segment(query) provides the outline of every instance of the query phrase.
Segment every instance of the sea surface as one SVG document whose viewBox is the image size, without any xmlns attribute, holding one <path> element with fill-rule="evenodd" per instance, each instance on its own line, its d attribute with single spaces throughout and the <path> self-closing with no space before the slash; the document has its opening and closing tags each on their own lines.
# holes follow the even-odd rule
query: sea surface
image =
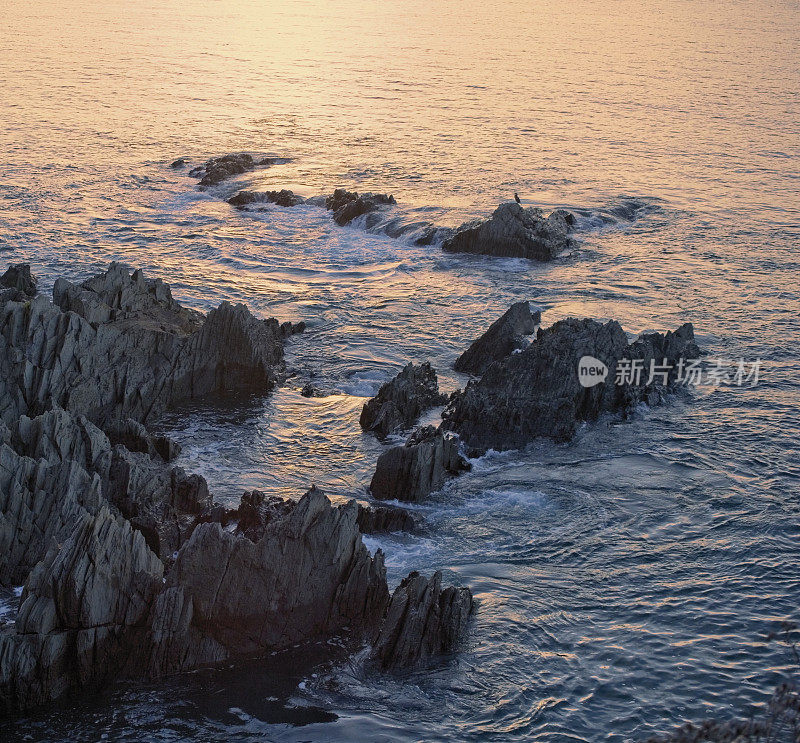
<svg viewBox="0 0 800 743">
<path fill-rule="evenodd" d="M 524 298 L 543 310 L 544 325 L 566 317 L 616 318 L 631 335 L 691 323 L 708 357 L 762 363 L 757 386 L 707 385 L 625 421 L 609 417 L 582 428 L 571 444 L 536 443 L 525 452 L 491 453 L 417 509 L 428 524 L 423 534 L 365 538 L 370 549 L 384 549 L 392 586 L 409 571 L 443 569 L 446 581 L 469 585 L 480 603 L 466 651 L 429 673 L 387 678 L 365 673 L 361 657 L 304 647 L 252 664 L 195 673 L 151 685 L 121 685 L 2 726 L 3 741 L 639 741 L 692 719 L 749 715 L 791 669 L 791 656 L 767 634 L 800 613 L 800 10 L 795 1 L 610 0 L 597 2 L 409 0 L 403 3 L 107 0 L 103 3 L 3 0 L 0 16 L 0 264 L 28 260 L 46 292 L 58 275 L 80 280 L 119 259 L 166 280 L 183 303 L 206 311 L 225 299 L 246 303 L 258 315 L 308 323 L 309 329 L 287 343 L 287 361 L 296 374 L 270 397 L 177 410 L 159 424 L 184 446 L 179 464 L 206 477 L 217 500 L 234 504 L 246 488 L 297 498 L 314 482 L 337 501 L 363 499 L 382 444 L 357 426 L 362 403 L 407 362 L 431 360 L 447 392 L 467 382 L 450 368 L 458 354 L 513 302 Z M 550 264 L 449 254 L 355 226 L 340 229 L 320 207 L 269 208 L 257 214 L 236 212 L 223 199 L 242 188 L 291 188 L 303 195 L 329 193 L 336 187 L 393 193 L 396 222 L 453 225 L 484 215 L 517 192 L 525 205 L 571 208 L 579 218 L 576 246 Z M 201 193 L 173 158 L 203 159 L 239 150 L 289 159 Z M 325 396 L 305 399 L 299 389 L 310 381 Z"/>
</svg>

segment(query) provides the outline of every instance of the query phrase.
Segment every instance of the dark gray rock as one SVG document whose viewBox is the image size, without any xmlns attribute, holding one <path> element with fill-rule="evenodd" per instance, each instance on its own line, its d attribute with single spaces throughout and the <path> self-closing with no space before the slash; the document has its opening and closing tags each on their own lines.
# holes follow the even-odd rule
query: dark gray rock
<svg viewBox="0 0 800 743">
<path fill-rule="evenodd" d="M 443 589 L 441 583 L 441 574 L 438 570 L 429 580 L 415 571 L 405 577 L 393 594 L 384 623 L 373 645 L 370 658 L 381 670 L 408 670 L 423 667 L 438 659 L 459 649 L 467 637 L 469 621 L 474 609 L 474 602 L 470 589 L 450 586 Z"/>
<path fill-rule="evenodd" d="M 418 527 L 418 521 L 411 512 L 401 508 L 374 505 L 366 506 L 358 503 L 358 526 L 362 534 L 372 534 L 402 532 L 415 532 Z"/>
<path fill-rule="evenodd" d="M 239 153 L 209 159 L 202 165 L 189 171 L 190 176 L 200 179 L 200 187 L 207 187 L 216 185 L 234 176 L 251 171 L 258 167 L 264 167 L 274 164 L 274 160 L 270 158 L 257 159 L 247 153 Z"/>
<path fill-rule="evenodd" d="M 289 514 L 294 509 L 296 502 L 289 500 L 285 500 L 275 496 L 268 496 L 257 490 L 243 493 L 238 509 L 227 516 L 228 521 L 233 519 L 237 520 L 236 532 L 244 535 L 253 542 L 257 542 L 263 537 L 267 527 L 272 522 Z"/>
<path fill-rule="evenodd" d="M 358 194 L 357 192 L 350 192 L 343 189 L 336 189 L 333 195 L 326 198 L 325 205 L 328 210 L 333 212 L 334 221 L 341 226 L 345 226 L 361 215 L 381 210 L 388 206 L 396 205 L 396 201 L 392 195 L 369 193 Z"/>
<path fill-rule="evenodd" d="M 372 431 L 381 436 L 385 436 L 397 428 L 410 427 L 424 410 L 443 404 L 447 401 L 447 396 L 439 393 L 437 376 L 428 361 L 416 366 L 411 362 L 390 381 L 381 386 L 377 395 L 364 405 L 360 418 L 360 424 L 363 429 Z"/>
<path fill-rule="evenodd" d="M 283 207 L 293 207 L 304 203 L 305 199 L 295 194 L 291 190 L 283 189 L 279 191 L 274 190 L 261 192 L 251 191 L 241 191 L 226 201 L 238 209 L 243 209 L 248 206 L 255 204 L 271 203 Z"/>
<path fill-rule="evenodd" d="M 268 523 L 259 541 L 223 531 L 219 523 L 199 524 L 165 577 L 162 563 L 149 548 L 145 535 L 104 505 L 94 515 L 83 514 L 64 544 L 54 546 L 32 572 L 26 583 L 16 624 L 0 633 L 0 710 L 19 711 L 57 698 L 69 691 L 127 678 L 151 678 L 280 648 L 347 630 L 353 638 L 375 636 L 389 600 L 382 554 L 372 557 L 361 542 L 355 502 L 334 509 L 322 492 L 312 488 L 292 509 Z"/>
<path fill-rule="evenodd" d="M 147 650 L 147 623 L 154 599 L 162 588 L 163 565 L 148 548 L 143 535 L 103 505 L 95 515 L 83 514 L 69 538 L 59 547 L 55 545 L 31 573 L 24 588 L 16 625 L 0 634 L 0 711 L 17 712 L 56 699 L 72 689 L 116 680 L 128 663 Z"/>
<path fill-rule="evenodd" d="M 563 210 L 557 210 L 545 219 L 541 210 L 533 207 L 525 208 L 514 202 L 500 204 L 489 219 L 472 221 L 459 227 L 452 236 L 446 239 L 441 247 L 447 252 L 459 252 L 491 255 L 501 257 L 520 257 L 542 261 L 550 260 L 570 245 L 569 235 L 574 224 L 574 217 Z"/>
<path fill-rule="evenodd" d="M 9 289 L 13 289 L 29 298 L 37 295 L 37 280 L 31 273 L 30 265 L 25 263 L 12 264 L 0 278 L 0 287 L 5 287 Z"/>
<path fill-rule="evenodd" d="M 532 313 L 527 300 L 514 304 L 479 338 L 455 361 L 454 370 L 480 376 L 491 363 L 507 356 L 528 346 L 528 341 L 525 336 L 530 335 L 541 321 L 541 313 L 537 311 Z"/>
<path fill-rule="evenodd" d="M 56 406 L 85 416 L 101 428 L 129 418 L 146 424 L 167 408 L 182 401 L 215 393 L 241 391 L 268 392 L 285 373 L 283 358 L 283 333 L 277 320 L 261 320 L 251 315 L 245 306 L 224 302 L 206 317 L 177 305 L 164 282 L 145 280 L 142 274 L 113 263 L 107 272 L 76 286 L 60 279 L 53 290 L 58 307 L 39 295 L 27 305 L 15 302 L 0 303 L 0 416 L 8 426 L 22 415 L 34 416 Z"/>
<path fill-rule="evenodd" d="M 178 169 L 184 167 L 187 163 L 187 158 L 178 158 L 170 163 L 170 167 L 174 169 Z"/>
<path fill-rule="evenodd" d="M 360 539 L 355 502 L 334 508 L 321 491 L 313 488 L 284 516 L 272 520 L 258 541 L 223 531 L 219 524 L 209 523 L 198 526 L 180 553 L 166 580 L 164 603 L 179 604 L 164 615 L 166 607 L 155 604 L 153 614 L 159 626 L 153 662 L 158 675 L 196 666 L 210 646 L 213 659 L 261 652 L 324 636 L 348 626 L 353 636 L 374 632 L 388 603 L 382 552 L 372 558 Z"/>
<path fill-rule="evenodd" d="M 121 445 L 130 451 L 145 453 L 153 457 L 158 457 L 167 462 L 171 461 L 179 455 L 181 448 L 179 444 L 167 436 L 150 434 L 144 425 L 132 419 L 128 418 L 123 420 L 117 420 L 107 425 L 104 432 L 108 437 L 112 445 Z"/>
<path fill-rule="evenodd" d="M 421 502 L 432 492 L 440 489 L 449 478 L 469 469 L 469 463 L 460 455 L 458 437 L 438 431 L 432 425 L 417 430 L 403 446 L 392 447 L 379 456 L 370 486 L 371 495 L 380 500 L 397 500 L 409 502 Z"/>
<path fill-rule="evenodd" d="M 481 378 L 470 382 L 464 391 L 454 394 L 443 414 L 442 428 L 456 432 L 472 452 L 522 448 L 539 436 L 562 441 L 570 440 L 580 422 L 594 420 L 603 412 L 627 412 L 640 401 L 655 403 L 674 387 L 677 371 L 674 367 L 665 386 L 658 378 L 648 385 L 650 359 L 660 365 L 664 359 L 675 367 L 680 358 L 691 359 L 699 356 L 691 324 L 685 324 L 674 333 L 646 335 L 629 346 L 625 333 L 617 322 L 610 321 L 604 324 L 591 320 L 566 319 L 538 332 L 536 340 L 520 353 L 515 353 L 489 366 Z M 581 386 L 578 375 L 579 360 L 590 355 L 609 368 L 604 381 L 591 387 Z M 639 383 L 617 385 L 617 366 L 623 359 L 640 359 L 644 369 Z"/>
</svg>

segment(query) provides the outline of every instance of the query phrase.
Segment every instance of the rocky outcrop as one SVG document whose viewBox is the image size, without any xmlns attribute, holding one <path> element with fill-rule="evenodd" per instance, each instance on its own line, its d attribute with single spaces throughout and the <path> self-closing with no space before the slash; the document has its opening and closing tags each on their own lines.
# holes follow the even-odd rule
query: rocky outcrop
<svg viewBox="0 0 800 743">
<path fill-rule="evenodd" d="M 284 374 L 282 342 L 287 332 L 274 319 L 258 320 L 244 306 L 225 303 L 205 317 L 174 302 L 166 283 L 146 280 L 140 271 L 134 272 L 119 264 L 112 264 L 108 271 L 77 286 L 59 279 L 54 288 L 55 305 L 39 295 L 28 304 L 11 301 L 0 303 L 0 417 L 8 425 L 23 415 L 33 416 L 57 406 L 78 413 L 103 428 L 129 418 L 145 424 L 179 401 L 232 390 L 268 391 Z"/>
<path fill-rule="evenodd" d="M 382 553 L 371 556 L 362 542 L 360 528 L 389 529 L 407 522 L 399 513 L 361 508 L 353 501 L 336 508 L 314 487 L 296 503 L 250 491 L 234 512 L 213 503 L 204 478 L 168 464 L 178 450 L 168 438 L 152 435 L 144 425 L 169 405 L 215 391 L 267 390 L 283 372 L 282 341 L 305 326 L 255 318 L 243 307 L 225 303 L 205 317 L 175 303 L 168 286 L 113 264 L 109 271 L 80 284 L 57 281 L 55 306 L 42 296 L 25 302 L 0 296 L 0 584 L 25 585 L 17 618 L 0 626 L 0 711 L 15 712 L 52 700 L 68 692 L 121 679 L 146 679 L 281 648 L 333 634 L 346 634 L 355 643 L 376 635 L 389 601 Z M 431 385 L 423 382 L 420 389 L 394 397 L 403 411 Z"/>
<path fill-rule="evenodd" d="M 382 210 L 386 207 L 396 205 L 396 201 L 392 195 L 369 193 L 350 192 L 343 189 L 336 189 L 334 193 L 326 198 L 325 205 L 326 209 L 333 212 L 334 221 L 341 226 L 345 226 L 360 216 Z"/>
<path fill-rule="evenodd" d="M 358 504 L 357 524 L 362 534 L 373 534 L 403 532 L 415 532 L 418 527 L 418 521 L 411 512 L 401 508 L 374 505 L 368 506 Z"/>
<path fill-rule="evenodd" d="M 437 375 L 428 362 L 416 366 L 411 362 L 405 367 L 391 380 L 380 387 L 378 394 L 364 405 L 360 418 L 361 427 L 383 437 L 396 429 L 413 425 L 420 414 L 429 408 L 444 404 L 447 400 L 447 396 L 439 393 Z"/>
<path fill-rule="evenodd" d="M 463 391 L 455 394 L 443 414 L 442 428 L 456 432 L 472 452 L 521 448 L 538 437 L 548 437 L 560 441 L 570 440 L 580 422 L 594 420 L 603 412 L 627 412 L 639 402 L 657 403 L 674 387 L 680 359 L 688 360 L 699 356 L 691 324 L 685 324 L 673 333 L 645 335 L 630 345 L 619 323 L 611 321 L 604 324 L 591 320 L 566 319 L 538 332 L 536 339 L 524 350 L 492 364 L 480 379 L 471 381 Z M 592 357 L 607 369 L 603 380 L 587 388 L 579 382 L 578 364 L 583 357 Z M 626 365 L 633 368 L 635 359 L 642 371 L 639 379 L 623 380 L 622 372 Z M 665 380 L 658 376 L 650 380 L 651 361 L 658 369 L 665 360 L 670 369 Z"/>
<path fill-rule="evenodd" d="M 12 289 L 28 298 L 35 296 L 37 293 L 37 280 L 31 273 L 30 265 L 25 263 L 11 265 L 0 278 L 0 287 L 4 287 L 8 289 Z"/>
<path fill-rule="evenodd" d="M 488 220 L 477 220 L 463 224 L 442 245 L 444 251 L 491 255 L 501 257 L 519 257 L 543 261 L 550 260 L 570 245 L 569 234 L 572 230 L 575 222 L 573 215 L 563 210 L 556 210 L 546 218 L 540 209 L 532 207 L 525 208 L 514 202 L 502 203 Z"/>
<path fill-rule="evenodd" d="M 237 153 L 208 159 L 204 164 L 189 171 L 189 175 L 199 179 L 201 187 L 214 186 L 234 176 L 251 171 L 258 167 L 264 167 L 274 164 L 275 160 L 271 158 L 264 158 L 256 159 L 248 153 Z"/>
<path fill-rule="evenodd" d="M 438 570 L 430 580 L 416 572 L 409 574 L 393 593 L 385 621 L 370 653 L 370 659 L 382 670 L 421 668 L 438 657 L 452 653 L 465 643 L 469 620 L 474 610 L 474 602 L 470 589 L 450 586 L 443 589 L 441 583 L 441 574 Z"/>
<path fill-rule="evenodd" d="M 116 679 L 126 666 L 136 665 L 147 634 L 148 618 L 154 598 L 162 589 L 163 565 L 148 548 L 142 535 L 134 531 L 126 521 L 113 515 L 104 505 L 95 515 L 83 514 L 71 535 L 59 548 L 54 547 L 32 572 L 25 586 L 16 623 L 0 634 L 0 710 L 11 712 L 29 708 L 57 698 L 72 689 Z"/>
<path fill-rule="evenodd" d="M 444 433 L 430 425 L 417 430 L 403 446 L 392 447 L 380 455 L 369 487 L 373 497 L 382 500 L 397 500 L 409 502 L 421 502 L 432 492 L 440 489 L 449 478 L 469 469 L 469 463 L 460 455 L 458 437 Z"/>
<path fill-rule="evenodd" d="M 454 370 L 480 376 L 490 364 L 526 347 L 528 343 L 527 336 L 533 333 L 536 327 L 541 321 L 540 310 L 532 313 L 528 301 L 522 301 L 514 304 L 479 338 L 455 361 Z"/>
<path fill-rule="evenodd" d="M 163 577 L 163 564 L 148 548 L 143 536 L 103 505 L 96 514 L 82 516 L 71 536 L 37 565 L 26 583 L 16 624 L 0 634 L 0 707 L 10 712 L 54 699 L 69 690 L 118 678 L 148 678 L 275 649 L 346 630 L 354 637 L 375 635 L 389 600 L 381 552 L 372 557 L 361 542 L 355 502 L 334 509 L 321 491 L 312 488 L 297 504 L 270 523 L 258 541 L 223 531 L 218 523 L 200 524 L 182 547 L 172 568 Z"/>
<path fill-rule="evenodd" d="M 263 204 L 268 203 L 275 204 L 282 207 L 293 207 L 304 203 L 305 199 L 295 194 L 291 190 L 283 189 L 279 191 L 266 191 L 262 192 L 250 191 L 241 191 L 226 201 L 240 210 L 254 204 Z"/>
</svg>

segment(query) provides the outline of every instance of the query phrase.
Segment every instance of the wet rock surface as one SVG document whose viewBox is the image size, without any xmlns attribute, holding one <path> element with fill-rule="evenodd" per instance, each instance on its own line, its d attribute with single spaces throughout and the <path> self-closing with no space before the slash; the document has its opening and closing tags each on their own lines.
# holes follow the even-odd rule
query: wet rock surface
<svg viewBox="0 0 800 743">
<path fill-rule="evenodd" d="M 249 172 L 259 167 L 265 167 L 274 164 L 275 160 L 271 158 L 255 158 L 246 152 L 211 158 L 202 165 L 189 171 L 190 176 L 198 179 L 201 187 L 214 186 L 234 176 Z"/>
<path fill-rule="evenodd" d="M 656 404 L 670 391 L 675 389 L 680 360 L 696 359 L 700 356 L 691 324 L 685 324 L 672 333 L 643 335 L 630 345 L 620 325 L 614 321 L 603 323 L 588 319 L 566 319 L 538 332 L 537 337 L 527 348 L 490 365 L 480 379 L 471 381 L 463 391 L 454 394 L 443 414 L 443 429 L 457 432 L 471 451 L 480 452 L 521 448 L 538 437 L 548 437 L 562 442 L 571 438 L 580 422 L 594 420 L 603 412 L 627 412 L 640 402 Z M 604 381 L 589 387 L 581 386 L 578 375 L 579 362 L 585 355 L 605 364 L 607 371 Z M 635 359 L 642 371 L 640 377 L 618 385 L 618 368 L 632 367 Z M 649 379 L 651 366 L 661 367 L 665 360 L 670 369 L 666 376 Z"/>
<path fill-rule="evenodd" d="M 372 496 L 380 500 L 396 500 L 410 502 L 421 502 L 432 492 L 440 489 L 449 478 L 469 469 L 469 463 L 459 454 L 459 437 L 441 431 L 432 426 L 426 426 L 414 432 L 405 445 L 393 447 L 382 453 L 378 459 L 370 485 Z"/>
<path fill-rule="evenodd" d="M 373 645 L 369 658 L 383 670 L 410 669 L 422 667 L 441 657 L 452 653 L 463 645 L 466 638 L 469 620 L 476 606 L 469 588 L 448 586 L 444 589 L 441 584 L 441 574 L 438 570 L 429 580 L 415 571 L 409 574 L 393 593 L 385 621 Z"/>
<path fill-rule="evenodd" d="M 400 532 L 415 532 L 419 526 L 419 520 L 411 512 L 401 508 L 374 505 L 366 506 L 358 504 L 358 514 L 357 518 L 359 529 L 362 534 L 374 534 Z"/>
<path fill-rule="evenodd" d="M 418 365 L 408 363 L 393 379 L 381 386 L 377 395 L 364 405 L 360 418 L 360 424 L 363 429 L 371 431 L 382 437 L 399 428 L 409 428 L 424 411 L 438 405 L 443 405 L 447 400 L 447 396 L 439 392 L 437 375 L 428 361 Z"/>
<path fill-rule="evenodd" d="M 241 191 L 226 201 L 230 204 L 238 209 L 242 209 L 255 204 L 275 204 L 282 207 L 292 207 L 305 203 L 305 199 L 295 194 L 291 190 L 283 189 L 278 191 L 266 191 L 262 192 L 254 191 Z"/>
<path fill-rule="evenodd" d="M 523 301 L 514 304 L 479 338 L 455 361 L 454 370 L 480 376 L 490 364 L 509 355 L 514 352 L 525 348 L 528 344 L 527 336 L 533 333 L 536 327 L 541 321 L 541 311 L 531 312 L 529 302 Z"/>
<path fill-rule="evenodd" d="M 501 257 L 519 257 L 542 261 L 551 260 L 571 244 L 569 235 L 575 223 L 574 216 L 563 210 L 556 210 L 546 218 L 540 209 L 533 207 L 525 208 L 514 202 L 500 204 L 490 218 L 465 223 L 442 243 L 443 251 L 491 255 Z"/>
<path fill-rule="evenodd" d="M 360 216 L 378 211 L 388 206 L 396 205 L 396 201 L 392 195 L 383 194 L 350 192 L 343 189 L 336 189 L 334 193 L 325 199 L 325 208 L 333 212 L 334 221 L 341 226 L 345 226 Z"/>
</svg>

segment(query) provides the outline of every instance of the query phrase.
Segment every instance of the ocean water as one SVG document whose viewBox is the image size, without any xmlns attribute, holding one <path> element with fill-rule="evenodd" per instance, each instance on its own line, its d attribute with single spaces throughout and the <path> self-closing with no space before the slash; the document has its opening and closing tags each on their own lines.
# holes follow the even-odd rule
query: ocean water
<svg viewBox="0 0 800 743">
<path fill-rule="evenodd" d="M 466 652 L 428 673 L 386 678 L 365 673 L 361 657 L 304 647 L 257 663 L 195 673 L 151 685 L 119 685 L 88 700 L 70 700 L 2 727 L 2 740 L 225 741 L 637 741 L 691 719 L 748 715 L 790 670 L 791 658 L 766 635 L 800 610 L 800 92 L 800 10 L 796 2 L 473 2 L 182 2 L 4 2 L 0 19 L 0 263 L 30 261 L 46 292 L 58 276 L 80 279 L 118 259 L 168 280 L 180 301 L 206 311 L 224 299 L 246 302 L 256 314 L 309 323 L 309 331 L 288 341 L 287 360 L 296 375 L 270 397 L 178 410 L 159 424 L 183 444 L 180 465 L 205 475 L 217 500 L 233 503 L 250 488 L 297 498 L 314 482 L 336 500 L 367 499 L 366 487 L 383 445 L 357 427 L 361 404 L 407 361 L 431 360 L 447 392 L 466 382 L 450 368 L 457 355 L 514 301 L 526 299 L 542 309 L 545 325 L 568 316 L 618 319 L 630 334 L 694 323 L 700 346 L 712 357 L 763 362 L 757 387 L 703 387 L 623 422 L 610 417 L 583 428 L 570 444 L 537 443 L 524 452 L 489 454 L 418 508 L 427 521 L 423 534 L 365 538 L 370 549 L 384 548 L 392 585 L 410 570 L 443 570 L 448 581 L 470 585 L 480 604 Z M 338 228 L 323 210 L 308 206 L 241 214 L 222 200 L 240 188 L 290 188 L 307 196 L 341 187 L 394 193 L 397 222 L 451 224 L 489 213 L 516 190 L 526 205 L 572 208 L 580 219 L 577 246 L 550 264 L 453 255 L 354 227 Z M 196 162 L 235 150 L 275 155 L 290 160 L 201 193 L 185 171 L 168 168 L 177 156 Z M 326 393 L 307 400 L 298 391 L 308 381 Z"/>
</svg>

